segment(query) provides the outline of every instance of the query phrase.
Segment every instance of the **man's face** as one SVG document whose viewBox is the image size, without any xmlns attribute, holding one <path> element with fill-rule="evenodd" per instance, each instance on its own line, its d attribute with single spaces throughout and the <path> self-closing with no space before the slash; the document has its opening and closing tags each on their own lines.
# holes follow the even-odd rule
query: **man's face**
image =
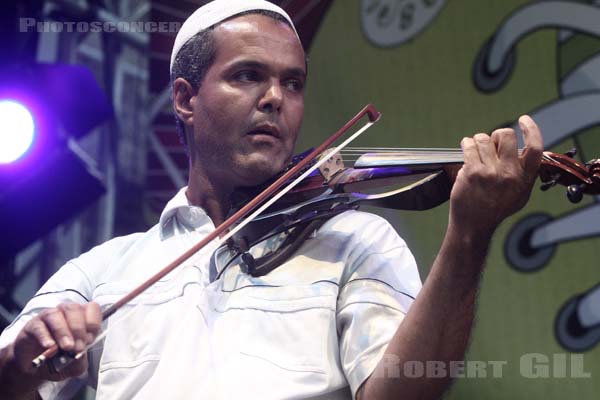
<svg viewBox="0 0 600 400">
<path fill-rule="evenodd" d="M 293 30 L 286 24 L 266 16 L 251 14 L 225 21 L 213 31 L 217 51 L 213 65 L 209 68 L 196 95 L 192 98 L 194 135 L 191 143 L 192 173 L 199 170 L 213 178 L 224 179 L 235 187 L 255 185 L 267 179 L 283 169 L 290 159 L 302 122 L 304 106 L 304 87 L 306 76 L 304 51 Z"/>
</svg>

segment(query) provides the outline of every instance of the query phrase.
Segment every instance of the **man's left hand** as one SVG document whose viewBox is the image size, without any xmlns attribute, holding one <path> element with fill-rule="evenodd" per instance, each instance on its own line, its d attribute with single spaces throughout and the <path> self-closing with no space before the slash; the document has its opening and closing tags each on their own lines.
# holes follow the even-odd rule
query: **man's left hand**
<svg viewBox="0 0 600 400">
<path fill-rule="evenodd" d="M 471 138 L 464 138 L 461 143 L 464 155 L 465 163 L 458 173 L 450 197 L 450 219 L 451 225 L 461 226 L 474 234 L 491 234 L 504 219 L 521 209 L 528 200 L 534 183 L 537 177 L 543 150 L 543 141 L 539 126 L 528 116 L 521 116 L 518 121 L 523 132 L 525 146 L 520 156 L 517 151 L 517 140 L 514 130 L 506 128 L 496 130 L 490 135 L 480 133 Z"/>
</svg>

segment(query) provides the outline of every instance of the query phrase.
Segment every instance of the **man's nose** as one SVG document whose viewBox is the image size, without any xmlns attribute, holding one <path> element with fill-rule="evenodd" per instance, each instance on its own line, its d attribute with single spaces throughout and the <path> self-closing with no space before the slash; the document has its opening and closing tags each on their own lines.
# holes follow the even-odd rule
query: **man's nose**
<svg viewBox="0 0 600 400">
<path fill-rule="evenodd" d="M 258 106 L 261 111 L 268 112 L 275 112 L 280 110 L 282 104 L 283 98 L 283 93 L 281 85 L 279 81 L 274 80 L 269 82 L 269 84 L 259 102 Z"/>
</svg>

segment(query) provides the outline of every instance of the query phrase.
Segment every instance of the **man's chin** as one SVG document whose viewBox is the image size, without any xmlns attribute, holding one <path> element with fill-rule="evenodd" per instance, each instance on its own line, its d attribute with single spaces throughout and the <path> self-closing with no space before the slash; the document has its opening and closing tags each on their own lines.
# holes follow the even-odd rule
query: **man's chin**
<svg viewBox="0 0 600 400">
<path fill-rule="evenodd" d="M 253 159 L 252 162 L 247 163 L 243 170 L 242 176 L 243 178 L 239 185 L 242 187 L 248 187 L 260 185 L 271 179 L 284 170 L 287 165 L 287 163 L 267 158 L 263 158 L 259 159 Z"/>
</svg>

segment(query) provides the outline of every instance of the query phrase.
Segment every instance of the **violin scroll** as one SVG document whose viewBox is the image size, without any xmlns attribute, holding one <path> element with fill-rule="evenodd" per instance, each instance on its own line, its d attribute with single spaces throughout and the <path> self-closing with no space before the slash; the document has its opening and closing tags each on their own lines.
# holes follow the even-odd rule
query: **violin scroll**
<svg viewBox="0 0 600 400">
<path fill-rule="evenodd" d="M 596 195 L 600 194 L 600 159 L 594 159 L 584 164 L 579 162 L 573 158 L 577 151 L 573 149 L 563 154 L 559 154 L 550 152 L 544 152 L 542 158 L 539 175 L 542 182 L 541 189 L 545 191 L 557 184 L 563 185 L 567 187 L 567 197 L 573 203 L 577 203 L 581 201 L 584 194 L 592 195 Z"/>
</svg>

